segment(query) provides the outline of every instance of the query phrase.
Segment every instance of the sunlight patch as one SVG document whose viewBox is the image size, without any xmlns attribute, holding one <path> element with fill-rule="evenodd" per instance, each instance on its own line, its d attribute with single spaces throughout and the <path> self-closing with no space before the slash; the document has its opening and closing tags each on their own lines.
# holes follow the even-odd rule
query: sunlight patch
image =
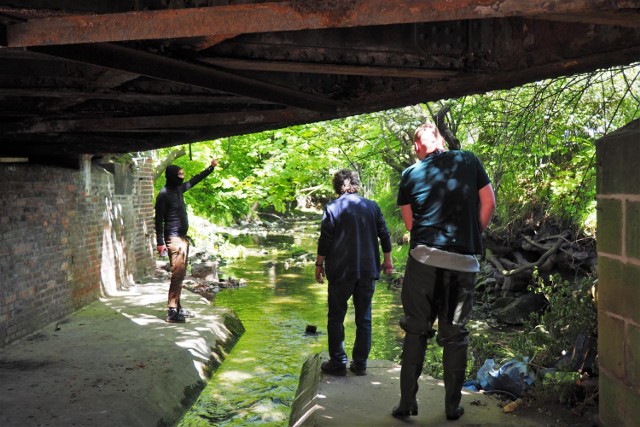
<svg viewBox="0 0 640 427">
<path fill-rule="evenodd" d="M 219 379 L 231 382 L 240 382 L 251 378 L 253 376 L 249 373 L 248 373 L 237 371 L 230 371 L 228 372 L 224 372 L 219 375 Z"/>
</svg>

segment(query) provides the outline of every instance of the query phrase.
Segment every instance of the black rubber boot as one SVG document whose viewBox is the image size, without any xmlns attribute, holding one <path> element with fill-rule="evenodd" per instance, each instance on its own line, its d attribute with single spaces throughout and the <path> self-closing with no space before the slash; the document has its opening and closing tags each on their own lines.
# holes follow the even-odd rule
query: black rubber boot
<svg viewBox="0 0 640 427">
<path fill-rule="evenodd" d="M 444 346 L 443 357 L 444 378 L 445 388 L 445 409 L 447 420 L 455 420 L 460 418 L 464 412 L 463 408 L 460 404 L 462 393 L 462 387 L 464 383 L 467 358 L 467 344 L 448 344 Z"/>
<path fill-rule="evenodd" d="M 417 415 L 417 402 L 416 397 L 418 389 L 418 380 L 422 372 L 427 343 L 427 336 L 421 335 L 406 333 L 403 345 L 401 374 L 400 375 L 400 383 L 401 397 L 399 405 L 392 410 L 392 416 L 400 418 L 412 415 Z"/>
</svg>

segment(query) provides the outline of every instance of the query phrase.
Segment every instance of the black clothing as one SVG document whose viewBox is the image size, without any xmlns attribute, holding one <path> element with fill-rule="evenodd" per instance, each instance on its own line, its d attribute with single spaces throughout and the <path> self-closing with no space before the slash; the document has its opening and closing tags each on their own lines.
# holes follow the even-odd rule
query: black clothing
<svg viewBox="0 0 640 427">
<path fill-rule="evenodd" d="M 376 202 L 353 194 L 345 193 L 325 207 L 318 244 L 317 255 L 325 257 L 325 273 L 328 280 L 328 321 L 327 326 L 330 363 L 336 366 L 347 366 L 347 357 L 344 347 L 344 320 L 347 313 L 348 301 L 352 297 L 355 311 L 356 335 L 352 351 L 352 359 L 361 372 L 365 370 L 371 346 L 372 316 L 372 299 L 375 289 L 375 282 L 380 276 L 380 245 L 384 253 L 390 253 L 392 245 L 389 231 L 381 211 Z"/>
<path fill-rule="evenodd" d="M 159 193 L 156 199 L 155 212 L 155 223 L 157 243 L 158 246 L 164 245 L 167 238 L 180 236 L 184 238 L 187 234 L 189 226 L 186 208 L 183 197 L 183 193 L 197 184 L 213 172 L 214 167 L 210 166 L 184 183 L 178 183 L 182 180 L 176 176 L 180 168 L 171 164 L 166 170 L 167 184 Z"/>
<path fill-rule="evenodd" d="M 475 287 L 475 273 L 446 268 L 419 261 L 410 253 L 407 260 L 402 290 L 404 317 L 399 323 L 405 332 L 400 379 L 401 398 L 399 406 L 392 412 L 398 414 L 417 413 L 417 403 L 418 379 L 422 372 L 428 339 L 436 335 L 433 326 L 436 318 L 438 322 L 436 342 L 443 347 L 443 371 L 445 390 L 445 413 L 448 420 L 458 419 L 464 411 L 460 405 L 461 391 L 465 377 L 469 341 L 466 326 L 471 314 Z M 410 205 L 413 216 L 411 231 L 411 249 L 421 245 L 457 254 L 472 255 L 481 253 L 480 190 L 490 183 L 484 167 L 473 153 L 457 150 L 432 154 L 403 172 L 398 195 L 398 206 Z"/>
<path fill-rule="evenodd" d="M 182 184 L 185 178 L 181 178 L 177 175 L 181 169 L 178 165 L 171 165 L 166 168 L 165 173 L 166 181 L 166 185 L 172 187 L 178 186 Z"/>
<path fill-rule="evenodd" d="M 321 227 L 321 234 L 319 239 L 317 253 L 326 257 L 326 276 L 329 282 L 350 281 L 364 278 L 379 279 L 380 273 L 380 245 L 384 253 L 391 252 L 391 241 L 390 234 L 379 206 L 373 201 L 362 197 L 356 194 L 343 194 L 337 199 L 331 202 L 325 207 Z"/>
</svg>

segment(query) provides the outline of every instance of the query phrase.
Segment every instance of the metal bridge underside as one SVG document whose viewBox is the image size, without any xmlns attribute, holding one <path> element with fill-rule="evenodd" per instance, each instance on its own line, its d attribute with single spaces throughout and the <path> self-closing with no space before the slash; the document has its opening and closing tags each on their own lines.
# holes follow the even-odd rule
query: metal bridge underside
<svg viewBox="0 0 640 427">
<path fill-rule="evenodd" d="M 61 158 L 139 151 L 267 130 L 513 87 L 538 80 L 640 61 L 640 1 L 568 0 L 457 0 L 442 1 L 394 0 L 304 0 L 300 1 L 140 0 L 20 0 L 0 4 L 0 157 Z"/>
</svg>

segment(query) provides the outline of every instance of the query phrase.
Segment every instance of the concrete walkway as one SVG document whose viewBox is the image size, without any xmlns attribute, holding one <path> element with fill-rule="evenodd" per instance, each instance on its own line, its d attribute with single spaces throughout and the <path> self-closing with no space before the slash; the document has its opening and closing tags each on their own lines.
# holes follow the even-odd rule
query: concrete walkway
<svg viewBox="0 0 640 427">
<path fill-rule="evenodd" d="M 314 355 L 305 362 L 300 387 L 292 408 L 290 426 L 300 427 L 304 426 L 327 427 L 331 426 L 348 427 L 358 426 L 381 427 L 423 426 L 436 427 L 442 426 L 453 427 L 460 426 L 489 427 L 509 426 L 530 427 L 555 426 L 555 420 L 543 416 L 535 419 L 519 417 L 517 413 L 505 414 L 497 400 L 481 393 L 463 392 L 462 404 L 466 413 L 457 421 L 447 421 L 444 412 L 444 382 L 423 375 L 419 380 L 420 387 L 418 395 L 419 415 L 402 421 L 391 416 L 391 410 L 399 402 L 399 382 L 400 366 L 388 361 L 370 361 L 366 376 L 355 376 L 350 371 L 346 377 L 338 377 L 322 374 L 320 370 L 322 355 Z"/>
<path fill-rule="evenodd" d="M 163 281 L 136 285 L 118 295 L 95 302 L 65 319 L 0 350 L 0 427 L 44 426 L 139 427 L 175 425 L 195 400 L 205 384 L 208 371 L 221 363 L 243 329 L 241 323 L 230 311 L 213 306 L 205 299 L 185 290 L 183 294 L 183 304 L 198 315 L 184 324 L 165 324 L 167 282 Z M 291 411 L 290 425 L 301 426 L 443 426 L 509 426 L 534 427 L 555 425 L 542 419 L 525 419 L 513 414 L 504 414 L 495 399 L 479 394 L 464 393 L 463 400 L 466 412 L 461 419 L 453 423 L 445 420 L 443 409 L 444 388 L 442 382 L 422 376 L 419 394 L 419 415 L 404 422 L 391 417 L 390 412 L 399 399 L 399 367 L 387 361 L 371 361 L 367 376 L 334 377 L 322 375 L 320 371 L 321 354 L 309 357 L 302 368 L 300 386 Z"/>
<path fill-rule="evenodd" d="M 206 299 L 187 291 L 183 292 L 183 305 L 196 313 L 196 317 L 183 324 L 165 324 L 167 282 L 135 285 L 127 291 L 87 306 L 59 323 L 53 324 L 33 335 L 0 349 L 0 426 L 88 426 L 97 427 L 174 425 L 195 400 L 205 384 L 208 368 L 215 368 L 235 341 L 240 323 L 229 311 L 212 306 Z"/>
</svg>

